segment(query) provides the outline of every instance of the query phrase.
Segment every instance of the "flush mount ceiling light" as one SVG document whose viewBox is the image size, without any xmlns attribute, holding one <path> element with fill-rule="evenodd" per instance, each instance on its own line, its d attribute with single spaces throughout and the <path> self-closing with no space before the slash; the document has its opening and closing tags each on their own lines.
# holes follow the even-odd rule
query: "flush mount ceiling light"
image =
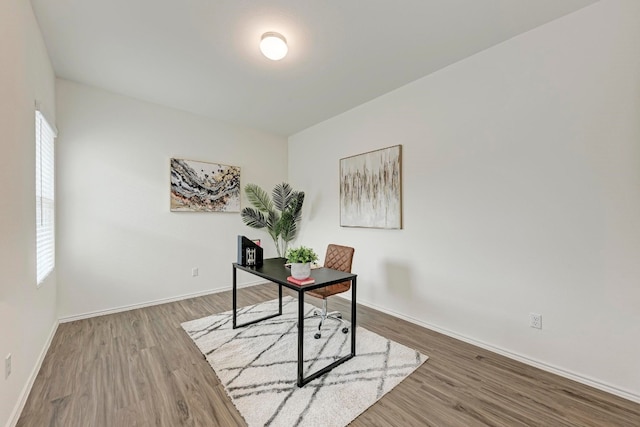
<svg viewBox="0 0 640 427">
<path fill-rule="evenodd" d="M 261 40 L 260 45 L 260 49 L 264 56 L 272 60 L 279 60 L 285 57 L 288 51 L 288 48 L 285 37 L 280 34 L 275 32 L 268 32 L 263 34 Z"/>
</svg>

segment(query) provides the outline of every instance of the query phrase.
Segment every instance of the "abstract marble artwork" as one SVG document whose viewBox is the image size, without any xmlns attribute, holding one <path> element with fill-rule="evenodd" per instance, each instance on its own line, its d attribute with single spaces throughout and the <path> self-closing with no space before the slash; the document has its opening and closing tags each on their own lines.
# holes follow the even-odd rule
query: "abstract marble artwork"
<svg viewBox="0 0 640 427">
<path fill-rule="evenodd" d="M 347 227 L 360 227 L 394 229 L 402 228 L 401 191 L 401 145 L 397 145 L 341 159 L 340 164 L 340 225 Z"/>
<path fill-rule="evenodd" d="M 204 162 L 171 158 L 170 163 L 171 192 L 170 199 L 170 211 L 211 212 L 240 212 L 241 189 L 240 180 L 240 167 Z"/>
</svg>

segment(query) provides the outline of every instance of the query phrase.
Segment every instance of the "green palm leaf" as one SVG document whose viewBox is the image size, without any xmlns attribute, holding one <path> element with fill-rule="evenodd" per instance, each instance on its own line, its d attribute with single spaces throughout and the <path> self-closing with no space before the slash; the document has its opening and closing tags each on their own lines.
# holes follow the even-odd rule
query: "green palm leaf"
<svg viewBox="0 0 640 427">
<path fill-rule="evenodd" d="M 253 208 L 246 207 L 242 210 L 241 215 L 244 223 L 250 227 L 258 229 L 268 227 L 268 223 L 267 219 L 264 214 Z"/>
<path fill-rule="evenodd" d="M 294 222 L 299 222 L 301 218 L 302 208 L 305 196 L 305 193 L 301 191 L 295 192 L 295 196 L 291 199 L 290 210 L 293 216 Z"/>
<path fill-rule="evenodd" d="M 292 198 L 293 191 L 290 185 L 286 183 L 282 183 L 276 185 L 273 190 L 272 194 L 274 206 L 280 211 L 285 211 Z"/>
<path fill-rule="evenodd" d="M 269 212 L 267 221 L 269 225 L 268 229 L 269 233 L 274 240 L 277 240 L 280 235 L 280 231 L 278 225 L 280 221 L 280 215 L 274 210 Z"/>
<path fill-rule="evenodd" d="M 283 213 L 280 222 L 280 231 L 282 239 L 286 242 L 290 241 L 294 239 L 296 234 L 296 225 L 293 214 L 288 211 Z"/>
<path fill-rule="evenodd" d="M 258 186 L 254 184 L 247 184 L 245 187 L 245 192 L 249 201 L 254 206 L 261 212 L 267 213 L 273 210 L 273 204 L 268 194 Z"/>
</svg>

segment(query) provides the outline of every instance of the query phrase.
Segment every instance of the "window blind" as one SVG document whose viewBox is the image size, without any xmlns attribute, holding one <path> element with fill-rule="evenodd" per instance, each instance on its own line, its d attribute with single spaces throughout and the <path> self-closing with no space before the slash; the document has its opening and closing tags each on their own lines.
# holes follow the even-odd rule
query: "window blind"
<svg viewBox="0 0 640 427">
<path fill-rule="evenodd" d="M 36 111 L 35 121 L 36 125 L 36 231 L 36 259 L 37 281 L 38 287 L 48 275 L 53 271 L 55 263 L 55 233 L 54 224 L 55 203 L 54 182 L 54 146 L 55 132 L 40 111 Z"/>
</svg>

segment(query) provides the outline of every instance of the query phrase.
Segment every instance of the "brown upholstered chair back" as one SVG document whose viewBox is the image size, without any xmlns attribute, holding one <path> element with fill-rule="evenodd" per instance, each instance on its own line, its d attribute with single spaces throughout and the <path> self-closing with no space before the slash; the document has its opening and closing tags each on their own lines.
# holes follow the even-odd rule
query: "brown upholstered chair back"
<svg viewBox="0 0 640 427">
<path fill-rule="evenodd" d="M 350 273 L 351 269 L 354 252 L 354 248 L 350 247 L 333 244 L 329 244 L 327 250 L 325 258 L 324 267 Z M 319 298 L 325 298 L 329 296 L 348 291 L 350 288 L 351 282 L 349 281 L 344 282 L 328 286 L 307 292 L 307 293 Z"/>
</svg>

